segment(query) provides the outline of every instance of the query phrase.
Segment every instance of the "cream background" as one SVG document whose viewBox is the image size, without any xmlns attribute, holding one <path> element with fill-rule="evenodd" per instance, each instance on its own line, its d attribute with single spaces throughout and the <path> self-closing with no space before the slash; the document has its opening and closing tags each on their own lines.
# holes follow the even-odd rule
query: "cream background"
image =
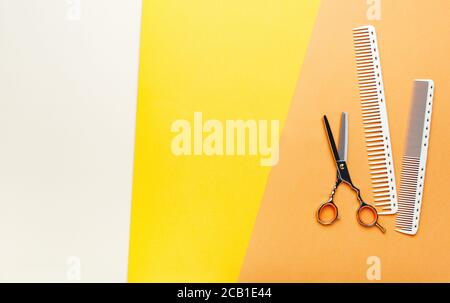
<svg viewBox="0 0 450 303">
<path fill-rule="evenodd" d="M 67 281 L 68 260 L 69 256 L 78 256 L 81 262 L 81 281 L 126 281 L 128 248 L 137 83 L 141 2 L 137 1 L 109 1 L 105 0 L 81 1 L 81 17 L 79 21 L 67 21 L 68 0 L 29 1 L 25 0 L 0 0 L 0 263 L 0 281 Z"/>
</svg>

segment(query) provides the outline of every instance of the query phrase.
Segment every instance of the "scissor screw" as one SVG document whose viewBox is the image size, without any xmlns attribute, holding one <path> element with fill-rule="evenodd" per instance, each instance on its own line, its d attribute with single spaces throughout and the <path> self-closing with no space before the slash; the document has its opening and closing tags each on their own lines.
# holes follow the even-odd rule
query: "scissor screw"
<svg viewBox="0 0 450 303">
<path fill-rule="evenodd" d="M 340 164 L 339 166 L 342 171 L 344 168 L 344 164 Z"/>
</svg>

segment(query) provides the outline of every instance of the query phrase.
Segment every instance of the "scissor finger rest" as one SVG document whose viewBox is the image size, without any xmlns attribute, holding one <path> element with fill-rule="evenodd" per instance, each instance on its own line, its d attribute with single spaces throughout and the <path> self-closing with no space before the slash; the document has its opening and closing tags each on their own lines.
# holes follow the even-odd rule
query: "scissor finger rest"
<svg viewBox="0 0 450 303">
<path fill-rule="evenodd" d="M 338 217 L 338 210 L 336 206 L 333 202 L 326 202 L 321 205 L 317 211 L 317 220 L 320 224 L 325 225 L 329 225 L 335 222 Z"/>
</svg>

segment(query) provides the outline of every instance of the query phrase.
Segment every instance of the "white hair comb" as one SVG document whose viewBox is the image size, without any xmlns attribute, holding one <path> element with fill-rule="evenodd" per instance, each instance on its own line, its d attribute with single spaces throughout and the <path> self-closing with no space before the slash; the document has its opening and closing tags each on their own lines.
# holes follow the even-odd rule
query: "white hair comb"
<svg viewBox="0 0 450 303">
<path fill-rule="evenodd" d="M 353 37 L 355 52 L 360 95 L 365 136 L 374 197 L 375 201 L 375 206 L 381 208 L 379 215 L 395 214 L 398 208 L 397 201 L 396 187 L 393 158 L 391 148 L 390 136 L 383 84 L 381 70 L 379 50 L 378 51 L 376 32 L 373 26 L 368 25 L 353 29 Z"/>
<path fill-rule="evenodd" d="M 409 120 L 409 126 L 406 145 L 402 166 L 402 173 L 400 182 L 399 203 L 399 208 L 396 220 L 396 231 L 414 236 L 418 230 L 420 215 L 424 185 L 429 138 L 434 88 L 434 84 L 432 80 L 415 80 L 414 84 L 412 101 Z"/>
</svg>

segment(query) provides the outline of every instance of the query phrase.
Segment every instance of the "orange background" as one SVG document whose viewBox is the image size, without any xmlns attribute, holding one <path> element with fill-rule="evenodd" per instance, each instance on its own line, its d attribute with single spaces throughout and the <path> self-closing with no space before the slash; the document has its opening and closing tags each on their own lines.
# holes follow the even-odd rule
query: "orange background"
<svg viewBox="0 0 450 303">
<path fill-rule="evenodd" d="M 448 158 L 450 147 L 450 100 L 449 85 L 450 23 L 449 19 L 450 5 L 449 0 L 414 1 L 408 0 L 382 1 L 382 13 L 380 21 L 368 21 L 366 17 L 366 0 L 323 0 L 309 49 L 281 139 L 280 163 L 272 170 L 240 277 L 241 281 L 366 281 L 366 272 L 369 266 L 365 263 L 369 256 L 378 256 L 381 260 L 382 282 L 397 281 L 450 281 L 450 189 L 449 182 L 450 162 Z M 382 216 L 380 221 L 389 230 L 384 235 L 376 228 L 366 229 L 357 224 L 355 216 L 357 205 L 356 198 L 347 186 L 340 188 L 335 198 L 341 218 L 334 226 L 325 227 L 315 221 L 315 212 L 320 203 L 327 199 L 335 179 L 335 169 L 326 139 L 321 118 L 326 113 L 337 137 L 341 111 L 349 112 L 349 169 L 355 184 L 361 188 L 364 199 L 372 201 L 367 155 L 364 142 L 352 40 L 352 28 L 373 23 L 377 31 L 397 179 L 398 183 L 407 127 L 413 80 L 419 78 L 428 78 L 436 81 L 426 181 L 419 231 L 415 237 L 408 236 L 394 232 L 395 216 Z"/>
</svg>

